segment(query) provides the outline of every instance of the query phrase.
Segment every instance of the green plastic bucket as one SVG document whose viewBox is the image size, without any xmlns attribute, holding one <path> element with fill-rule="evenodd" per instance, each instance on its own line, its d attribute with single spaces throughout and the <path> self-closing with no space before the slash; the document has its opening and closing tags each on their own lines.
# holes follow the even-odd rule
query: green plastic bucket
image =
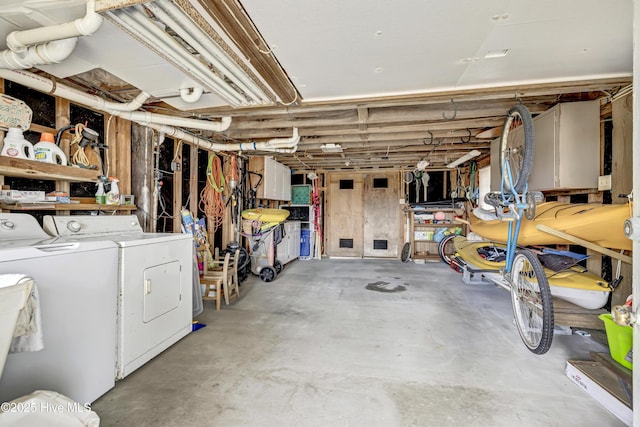
<svg viewBox="0 0 640 427">
<path fill-rule="evenodd" d="M 611 314 L 602 314 L 598 316 L 604 323 L 611 356 L 617 362 L 629 369 L 633 369 L 632 359 L 633 339 L 633 328 L 630 326 L 620 326 L 613 321 Z"/>
</svg>

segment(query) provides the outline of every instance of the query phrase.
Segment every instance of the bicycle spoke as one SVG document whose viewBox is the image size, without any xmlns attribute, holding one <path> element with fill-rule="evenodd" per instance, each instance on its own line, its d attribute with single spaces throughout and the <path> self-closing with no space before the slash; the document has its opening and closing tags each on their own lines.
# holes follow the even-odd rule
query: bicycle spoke
<svg viewBox="0 0 640 427">
<path fill-rule="evenodd" d="M 514 260 L 512 274 L 512 298 L 515 320 L 521 337 L 526 346 L 533 352 L 537 354 L 543 354 L 549 349 L 553 336 L 552 332 L 553 326 L 553 309 L 547 280 L 541 265 L 534 254 L 529 251 L 519 251 Z"/>
<path fill-rule="evenodd" d="M 509 110 L 504 126 L 500 144 L 500 161 L 503 186 L 506 192 L 516 191 L 521 193 L 526 187 L 528 178 L 532 167 L 534 142 L 532 118 L 530 113 L 524 105 L 518 105 Z"/>
</svg>

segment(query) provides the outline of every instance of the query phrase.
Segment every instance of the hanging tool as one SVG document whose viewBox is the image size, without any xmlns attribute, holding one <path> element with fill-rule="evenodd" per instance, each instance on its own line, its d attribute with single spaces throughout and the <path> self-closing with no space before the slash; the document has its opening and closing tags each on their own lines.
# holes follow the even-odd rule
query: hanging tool
<svg viewBox="0 0 640 427">
<path fill-rule="evenodd" d="M 423 187 L 423 192 L 424 194 L 423 201 L 427 201 L 428 186 L 430 178 L 430 175 L 426 172 L 424 172 L 421 178 Z"/>
<path fill-rule="evenodd" d="M 249 209 L 253 209 L 257 207 L 257 189 L 260 185 L 263 179 L 263 175 L 259 173 L 251 171 L 247 171 L 249 185 L 248 189 L 249 193 L 249 198 L 248 205 Z M 259 179 L 255 186 L 251 186 L 251 180 L 250 175 L 255 175 L 259 177 Z"/>
<path fill-rule="evenodd" d="M 429 162 L 423 159 L 417 163 L 416 171 L 420 171 L 420 178 L 423 186 L 423 190 L 424 194 L 423 201 L 427 201 L 427 189 L 430 177 L 428 173 L 427 174 L 426 169 L 429 165 Z"/>
<path fill-rule="evenodd" d="M 418 203 L 419 201 L 419 192 L 421 180 L 423 176 L 423 172 L 417 169 L 416 168 L 413 172 L 415 179 L 416 191 L 416 195 L 415 202 Z"/>
</svg>

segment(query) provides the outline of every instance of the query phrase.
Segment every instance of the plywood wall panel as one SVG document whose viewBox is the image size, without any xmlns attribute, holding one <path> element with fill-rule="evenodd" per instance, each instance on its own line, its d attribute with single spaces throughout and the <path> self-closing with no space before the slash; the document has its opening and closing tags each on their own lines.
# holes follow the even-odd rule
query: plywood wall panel
<svg viewBox="0 0 640 427">
<path fill-rule="evenodd" d="M 329 174 L 329 189 L 325 229 L 328 245 L 327 252 L 330 257 L 363 257 L 363 218 L 364 214 L 363 191 L 363 177 L 361 173 L 348 173 L 346 174 Z M 347 181 L 353 181 L 353 189 L 340 189 L 340 180 Z M 340 239 L 353 241 L 353 248 L 340 247 Z"/>
<path fill-rule="evenodd" d="M 399 246 L 401 238 L 401 206 L 399 201 L 401 197 L 399 172 L 378 172 L 374 173 L 367 173 L 364 179 L 364 220 L 363 251 L 364 257 L 397 257 L 399 253 Z M 375 249 L 374 241 L 386 242 L 387 249 Z M 386 180 L 386 188 L 378 187 L 374 185 L 376 179 Z"/>
</svg>

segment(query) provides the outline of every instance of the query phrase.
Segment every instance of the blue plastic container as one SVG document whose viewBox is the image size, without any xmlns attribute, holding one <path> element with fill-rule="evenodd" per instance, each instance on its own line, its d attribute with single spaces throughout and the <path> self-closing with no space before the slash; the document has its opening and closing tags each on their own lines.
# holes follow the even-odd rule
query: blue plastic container
<svg viewBox="0 0 640 427">
<path fill-rule="evenodd" d="M 309 257 L 310 255 L 310 230 L 308 229 L 302 229 L 301 231 L 300 248 L 300 256 L 303 257 Z"/>
</svg>

